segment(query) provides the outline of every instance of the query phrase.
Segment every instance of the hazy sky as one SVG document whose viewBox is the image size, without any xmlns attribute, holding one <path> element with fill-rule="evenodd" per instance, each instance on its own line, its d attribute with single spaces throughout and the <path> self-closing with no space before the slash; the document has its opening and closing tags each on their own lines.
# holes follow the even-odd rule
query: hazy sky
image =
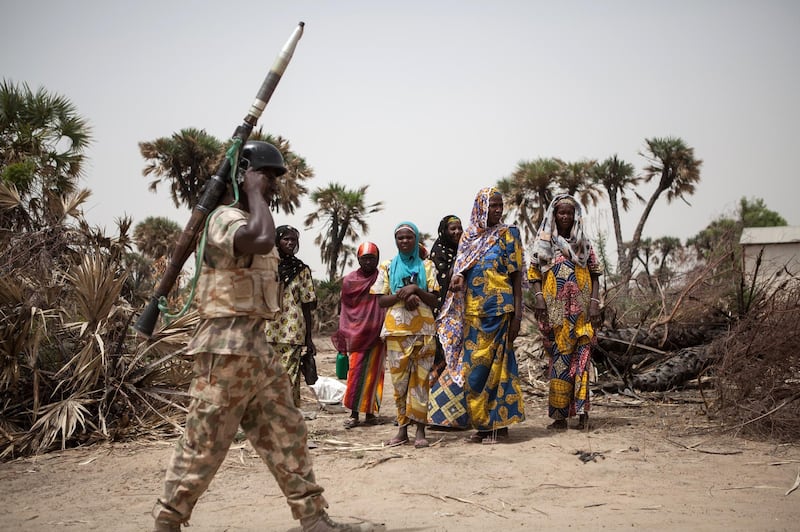
<svg viewBox="0 0 800 532">
<path fill-rule="evenodd" d="M 680 136 L 703 162 L 702 178 L 690 203 L 656 204 L 644 236 L 692 237 L 717 216 L 731 212 L 741 197 L 760 197 L 792 225 L 800 225 L 800 187 L 795 157 L 800 149 L 800 2 L 792 1 L 459 1 L 136 1 L 1 1 L 0 76 L 69 97 L 94 129 L 84 184 L 94 192 L 85 209 L 88 221 L 114 231 L 114 219 L 127 212 L 137 223 L 149 216 L 166 216 L 184 226 L 191 211 L 173 207 L 166 186 L 151 194 L 138 144 L 192 126 L 221 138 L 228 138 L 241 122 L 276 55 L 301 19 L 307 25 L 294 57 L 259 123 L 268 132 L 284 136 L 316 172 L 310 190 L 336 181 L 352 189 L 368 184 L 367 202 L 384 201 L 384 211 L 370 218 L 370 235 L 387 259 L 396 253 L 391 232 L 399 221 L 410 220 L 432 235 L 441 216 L 454 212 L 467 222 L 476 191 L 510 174 L 519 161 L 551 156 L 573 161 L 619 156 L 640 171 L 647 162 L 640 155 L 647 137 Z M 316 278 L 325 276 L 313 241 L 320 228 L 301 234 L 300 257 L 312 266 Z M 591 211 L 594 230 L 612 235 L 607 204 Z M 306 199 L 295 217 L 276 214 L 276 222 L 299 226 L 312 206 Z M 623 235 L 629 239 L 643 207 L 637 203 L 624 220 Z M 647 198 L 654 188 L 647 185 L 639 191 Z"/>
</svg>

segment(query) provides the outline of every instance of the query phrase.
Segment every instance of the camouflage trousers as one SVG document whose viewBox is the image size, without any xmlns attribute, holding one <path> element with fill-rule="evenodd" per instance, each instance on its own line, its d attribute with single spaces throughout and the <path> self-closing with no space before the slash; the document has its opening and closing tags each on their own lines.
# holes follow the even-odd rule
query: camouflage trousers
<svg viewBox="0 0 800 532">
<path fill-rule="evenodd" d="M 294 404 L 289 380 L 277 357 L 270 353 L 264 356 L 225 355 L 202 353 L 195 355 L 193 380 L 189 390 L 192 399 L 187 416 L 184 434 L 177 443 L 166 474 L 163 496 L 159 499 L 155 512 L 157 518 L 178 522 L 187 522 L 198 499 L 207 488 L 224 459 L 240 425 L 255 450 L 268 467 L 286 498 L 295 519 L 315 515 L 328 506 L 322 495 L 323 488 L 316 483 L 307 446 L 307 429 L 301 412 Z"/>
</svg>

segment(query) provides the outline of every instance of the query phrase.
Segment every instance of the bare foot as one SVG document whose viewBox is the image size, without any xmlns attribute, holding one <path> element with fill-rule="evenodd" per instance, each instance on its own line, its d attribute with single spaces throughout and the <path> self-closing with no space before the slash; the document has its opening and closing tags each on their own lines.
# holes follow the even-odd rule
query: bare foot
<svg viewBox="0 0 800 532">
<path fill-rule="evenodd" d="M 407 426 L 402 426 L 399 430 L 397 434 L 391 439 L 384 443 L 387 446 L 393 446 L 402 445 L 408 443 L 409 439 L 407 431 Z"/>
<path fill-rule="evenodd" d="M 391 447 L 396 446 L 407 444 L 409 441 L 408 437 L 402 438 L 398 437 L 394 437 L 384 443 L 387 447 Z"/>
<path fill-rule="evenodd" d="M 425 425 L 421 423 L 418 423 L 416 432 L 415 437 L 415 445 L 414 443 L 415 448 L 421 448 L 428 447 L 429 444 L 426 438 L 425 431 Z"/>
<path fill-rule="evenodd" d="M 423 438 L 415 438 L 414 445 L 414 447 L 418 449 L 421 448 L 426 448 L 430 445 L 427 439 Z"/>
</svg>

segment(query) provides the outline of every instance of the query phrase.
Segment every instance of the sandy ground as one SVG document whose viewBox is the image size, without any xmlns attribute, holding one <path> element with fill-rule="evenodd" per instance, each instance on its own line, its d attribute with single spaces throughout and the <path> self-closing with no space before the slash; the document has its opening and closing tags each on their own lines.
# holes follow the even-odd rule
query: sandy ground
<svg viewBox="0 0 800 532">
<path fill-rule="evenodd" d="M 347 413 L 335 405 L 322 409 L 306 388 L 303 395 L 311 441 L 318 446 L 312 451 L 318 480 L 326 489 L 330 515 L 345 521 L 369 520 L 390 531 L 525 530 L 800 530 L 800 489 L 786 495 L 800 474 L 800 446 L 756 442 L 719 433 L 704 415 L 698 393 L 667 394 L 668 401 L 641 401 L 620 395 L 595 397 L 590 430 L 554 433 L 544 428 L 548 422 L 543 394 L 537 389 L 526 399 L 527 421 L 511 428 L 509 443 L 476 445 L 465 441 L 468 432 L 429 431 L 430 448 L 384 447 L 381 443 L 394 435 L 392 389 L 387 375 L 383 406 L 384 425 L 343 429 Z M 68 450 L 0 464 L 0 529 L 12 531 L 150 531 L 150 511 L 159 493 L 174 441 L 139 441 Z M 299 529 L 271 475 L 246 442 L 237 442 L 208 490 L 200 500 L 187 530 L 194 532 L 227 531 L 282 531 Z M 334 376 L 334 354 L 325 340 L 318 342 L 320 375 Z M 583 461 L 579 452 L 596 453 L 593 460 Z"/>
</svg>

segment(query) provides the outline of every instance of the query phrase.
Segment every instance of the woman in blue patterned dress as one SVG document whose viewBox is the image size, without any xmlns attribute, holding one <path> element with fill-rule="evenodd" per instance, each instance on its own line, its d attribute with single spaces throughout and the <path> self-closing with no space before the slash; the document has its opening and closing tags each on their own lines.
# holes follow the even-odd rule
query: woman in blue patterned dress
<svg viewBox="0 0 800 532">
<path fill-rule="evenodd" d="M 453 381 L 463 388 L 465 404 L 470 423 L 477 431 L 468 439 L 473 443 L 508 439 L 508 425 L 524 421 L 524 406 L 513 343 L 519 333 L 522 316 L 522 277 L 524 270 L 523 250 L 518 229 L 502 223 L 503 201 L 500 192 L 492 186 L 478 191 L 472 211 L 469 225 L 460 242 L 451 280 L 450 290 L 438 319 L 438 330 Z"/>
</svg>

